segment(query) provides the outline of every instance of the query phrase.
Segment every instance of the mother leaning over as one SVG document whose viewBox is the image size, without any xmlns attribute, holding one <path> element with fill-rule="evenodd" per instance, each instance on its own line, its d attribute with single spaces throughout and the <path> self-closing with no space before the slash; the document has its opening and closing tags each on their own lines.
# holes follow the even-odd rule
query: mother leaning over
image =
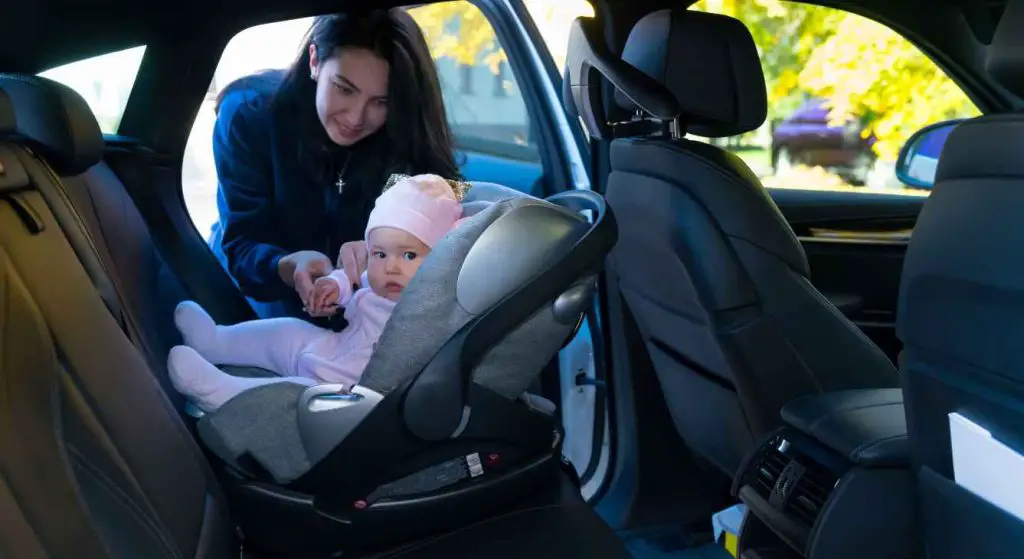
<svg viewBox="0 0 1024 559">
<path fill-rule="evenodd" d="M 419 27 L 404 10 L 395 9 L 359 15 L 330 15 L 316 18 L 294 63 L 286 71 L 270 71 L 239 79 L 226 87 L 218 99 L 213 148 L 217 172 L 219 222 L 214 226 L 211 247 L 262 318 L 289 316 L 311 318 L 301 310 L 315 279 L 332 271 L 335 254 L 352 282 L 357 284 L 368 260 L 362 236 L 375 199 L 391 173 L 430 173 L 457 179 L 458 171 L 435 66 Z"/>
</svg>

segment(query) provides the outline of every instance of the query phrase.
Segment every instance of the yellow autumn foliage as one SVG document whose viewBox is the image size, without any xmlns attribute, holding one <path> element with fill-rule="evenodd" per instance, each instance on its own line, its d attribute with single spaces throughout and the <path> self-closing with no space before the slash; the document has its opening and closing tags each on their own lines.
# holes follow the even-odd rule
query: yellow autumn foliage
<svg viewBox="0 0 1024 559">
<path fill-rule="evenodd" d="M 952 80 L 916 47 L 892 30 L 860 16 L 850 15 L 844 19 L 829 39 L 812 53 L 800 75 L 800 87 L 807 92 L 830 100 L 833 118 L 840 122 L 846 114 L 859 115 L 865 125 L 864 135 L 874 134 L 877 139 L 874 149 L 882 160 L 894 161 L 901 147 L 911 134 L 929 124 L 946 119 L 976 116 L 979 112 L 972 102 Z"/>
<path fill-rule="evenodd" d="M 505 51 L 500 48 L 492 26 L 481 11 L 468 1 L 453 1 L 436 3 L 412 8 L 409 12 L 422 29 L 428 45 L 434 58 L 438 59 L 447 57 L 461 64 L 471 66 L 481 64 L 487 65 L 493 73 L 498 74 L 500 63 L 506 60 Z"/>
<path fill-rule="evenodd" d="M 930 59 L 897 33 L 874 21 L 836 9 L 781 0 L 699 0 L 691 9 L 728 15 L 744 22 L 754 37 L 765 73 L 770 118 L 784 118 L 810 97 L 828 98 L 836 123 L 853 114 L 865 124 L 865 135 L 875 134 L 875 150 L 882 160 L 894 160 L 903 142 L 920 127 L 945 119 L 978 115 L 973 103 Z M 506 56 L 484 14 L 470 2 L 461 0 L 424 5 L 409 10 L 422 29 L 435 58 L 449 58 L 466 65 L 487 65 L 495 74 Z M 560 68 L 563 63 L 569 21 L 578 16 L 593 16 L 593 9 L 587 0 L 526 0 L 528 9 L 547 40 L 548 47 Z"/>
</svg>

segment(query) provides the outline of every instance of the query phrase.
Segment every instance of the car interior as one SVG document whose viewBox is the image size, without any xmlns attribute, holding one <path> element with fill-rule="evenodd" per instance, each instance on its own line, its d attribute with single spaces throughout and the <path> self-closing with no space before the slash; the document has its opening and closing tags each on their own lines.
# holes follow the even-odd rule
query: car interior
<svg viewBox="0 0 1024 559">
<path fill-rule="evenodd" d="M 181 340 L 172 318 L 177 303 L 193 299 L 223 325 L 257 318 L 194 224 L 183 196 L 182 164 L 191 129 L 226 46 L 237 33 L 256 25 L 366 7 L 368 2 L 318 0 L 132 3 L 58 0 L 32 9 L 0 7 L 0 266 L 3 291 L 0 333 L 0 557 L 397 557 L 786 559 L 1014 557 L 1024 545 L 1024 383 L 1017 343 L 1024 304 L 1024 237 L 1014 219 L 1024 200 L 1017 134 L 1024 136 L 1024 0 L 871 0 L 814 2 L 883 22 L 919 48 L 961 87 L 984 116 L 929 125 L 907 140 L 895 165 L 897 178 L 930 196 L 765 187 L 743 158 L 701 138 L 730 138 L 761 128 L 769 113 L 765 77 L 750 27 L 733 17 L 693 10 L 689 0 L 593 0 L 594 17 L 577 17 L 568 29 L 564 72 L 559 71 L 522 0 L 472 0 L 499 37 L 522 95 L 538 156 L 528 164 L 471 152 L 463 168 L 476 216 L 437 247 L 422 271 L 450 289 L 423 307 L 398 306 L 394 316 L 427 327 L 427 336 L 389 327 L 359 385 L 340 398 L 339 386 L 272 385 L 240 395 L 212 414 L 196 414 L 170 384 L 166 355 Z M 106 133 L 79 91 L 39 74 L 50 67 L 138 45 L 147 47 L 116 133 Z M 568 419 L 584 389 L 591 396 L 590 437 L 581 443 Z M 720 544 L 713 519 L 727 509 L 742 512 L 734 547 Z M 563 364 L 587 335 L 594 370 Z M 941 156 L 920 147 L 942 132 Z M 588 449 L 584 463 L 567 458 L 574 444 Z M 403 3 L 377 0 L 372 7 L 391 8 Z"/>
</svg>

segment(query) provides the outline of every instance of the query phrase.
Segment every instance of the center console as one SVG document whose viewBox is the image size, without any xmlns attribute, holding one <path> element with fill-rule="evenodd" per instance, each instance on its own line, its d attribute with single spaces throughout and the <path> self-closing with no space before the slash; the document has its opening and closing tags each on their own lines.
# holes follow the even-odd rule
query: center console
<svg viewBox="0 0 1024 559">
<path fill-rule="evenodd" d="M 913 484 L 908 462 L 908 445 L 902 395 L 900 389 L 874 389 L 837 392 L 801 398 L 782 409 L 785 426 L 770 435 L 746 459 L 734 481 L 733 492 L 748 508 L 739 537 L 740 559 L 782 559 L 799 558 L 822 559 L 900 559 L 914 557 L 913 520 Z"/>
</svg>

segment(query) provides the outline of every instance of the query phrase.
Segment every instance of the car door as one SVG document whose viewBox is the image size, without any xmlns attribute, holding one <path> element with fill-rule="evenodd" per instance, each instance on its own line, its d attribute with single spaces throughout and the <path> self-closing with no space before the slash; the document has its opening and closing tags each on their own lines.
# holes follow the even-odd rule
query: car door
<svg viewBox="0 0 1024 559">
<path fill-rule="evenodd" d="M 492 21 L 498 38 L 509 52 L 510 60 L 530 109 L 532 130 L 538 142 L 543 142 L 547 193 L 570 189 L 590 189 L 590 183 L 584 166 L 583 133 L 578 122 L 567 118 L 561 99 L 561 65 L 552 57 L 551 46 L 559 50 L 563 61 L 569 23 L 577 16 L 594 14 L 590 3 L 583 1 L 553 3 L 549 0 L 477 0 L 477 4 Z M 598 302 L 596 297 L 577 334 L 560 353 L 558 387 L 565 436 L 564 453 L 580 475 L 585 497 L 593 495 L 603 480 L 609 449 L 609 435 L 605 427 L 607 419 L 604 385 L 604 370 Z"/>
<path fill-rule="evenodd" d="M 802 244 L 808 259 L 813 284 L 894 360 L 902 347 L 895 334 L 895 311 L 904 255 L 915 221 L 930 191 L 905 187 L 896 180 L 893 163 L 903 142 L 916 130 L 928 124 L 950 118 L 975 116 L 981 112 L 954 81 L 907 39 L 878 22 L 834 8 L 785 1 L 777 3 L 743 2 L 728 3 L 702 0 L 690 8 L 720 13 L 742 20 L 751 31 L 761 53 L 769 99 L 769 121 L 759 130 L 732 140 L 727 147 L 743 159 L 761 179 Z M 779 123 L 800 115 L 801 110 L 814 99 L 825 99 L 829 110 L 826 124 L 854 122 L 859 137 L 839 145 L 809 133 L 798 139 Z M 777 165 L 779 146 L 791 146 L 792 165 Z M 789 39 L 779 33 L 787 29 L 799 29 Z M 913 93 L 924 88 L 942 94 L 922 95 Z M 887 70 L 892 67 L 904 68 L 897 74 Z"/>
</svg>

